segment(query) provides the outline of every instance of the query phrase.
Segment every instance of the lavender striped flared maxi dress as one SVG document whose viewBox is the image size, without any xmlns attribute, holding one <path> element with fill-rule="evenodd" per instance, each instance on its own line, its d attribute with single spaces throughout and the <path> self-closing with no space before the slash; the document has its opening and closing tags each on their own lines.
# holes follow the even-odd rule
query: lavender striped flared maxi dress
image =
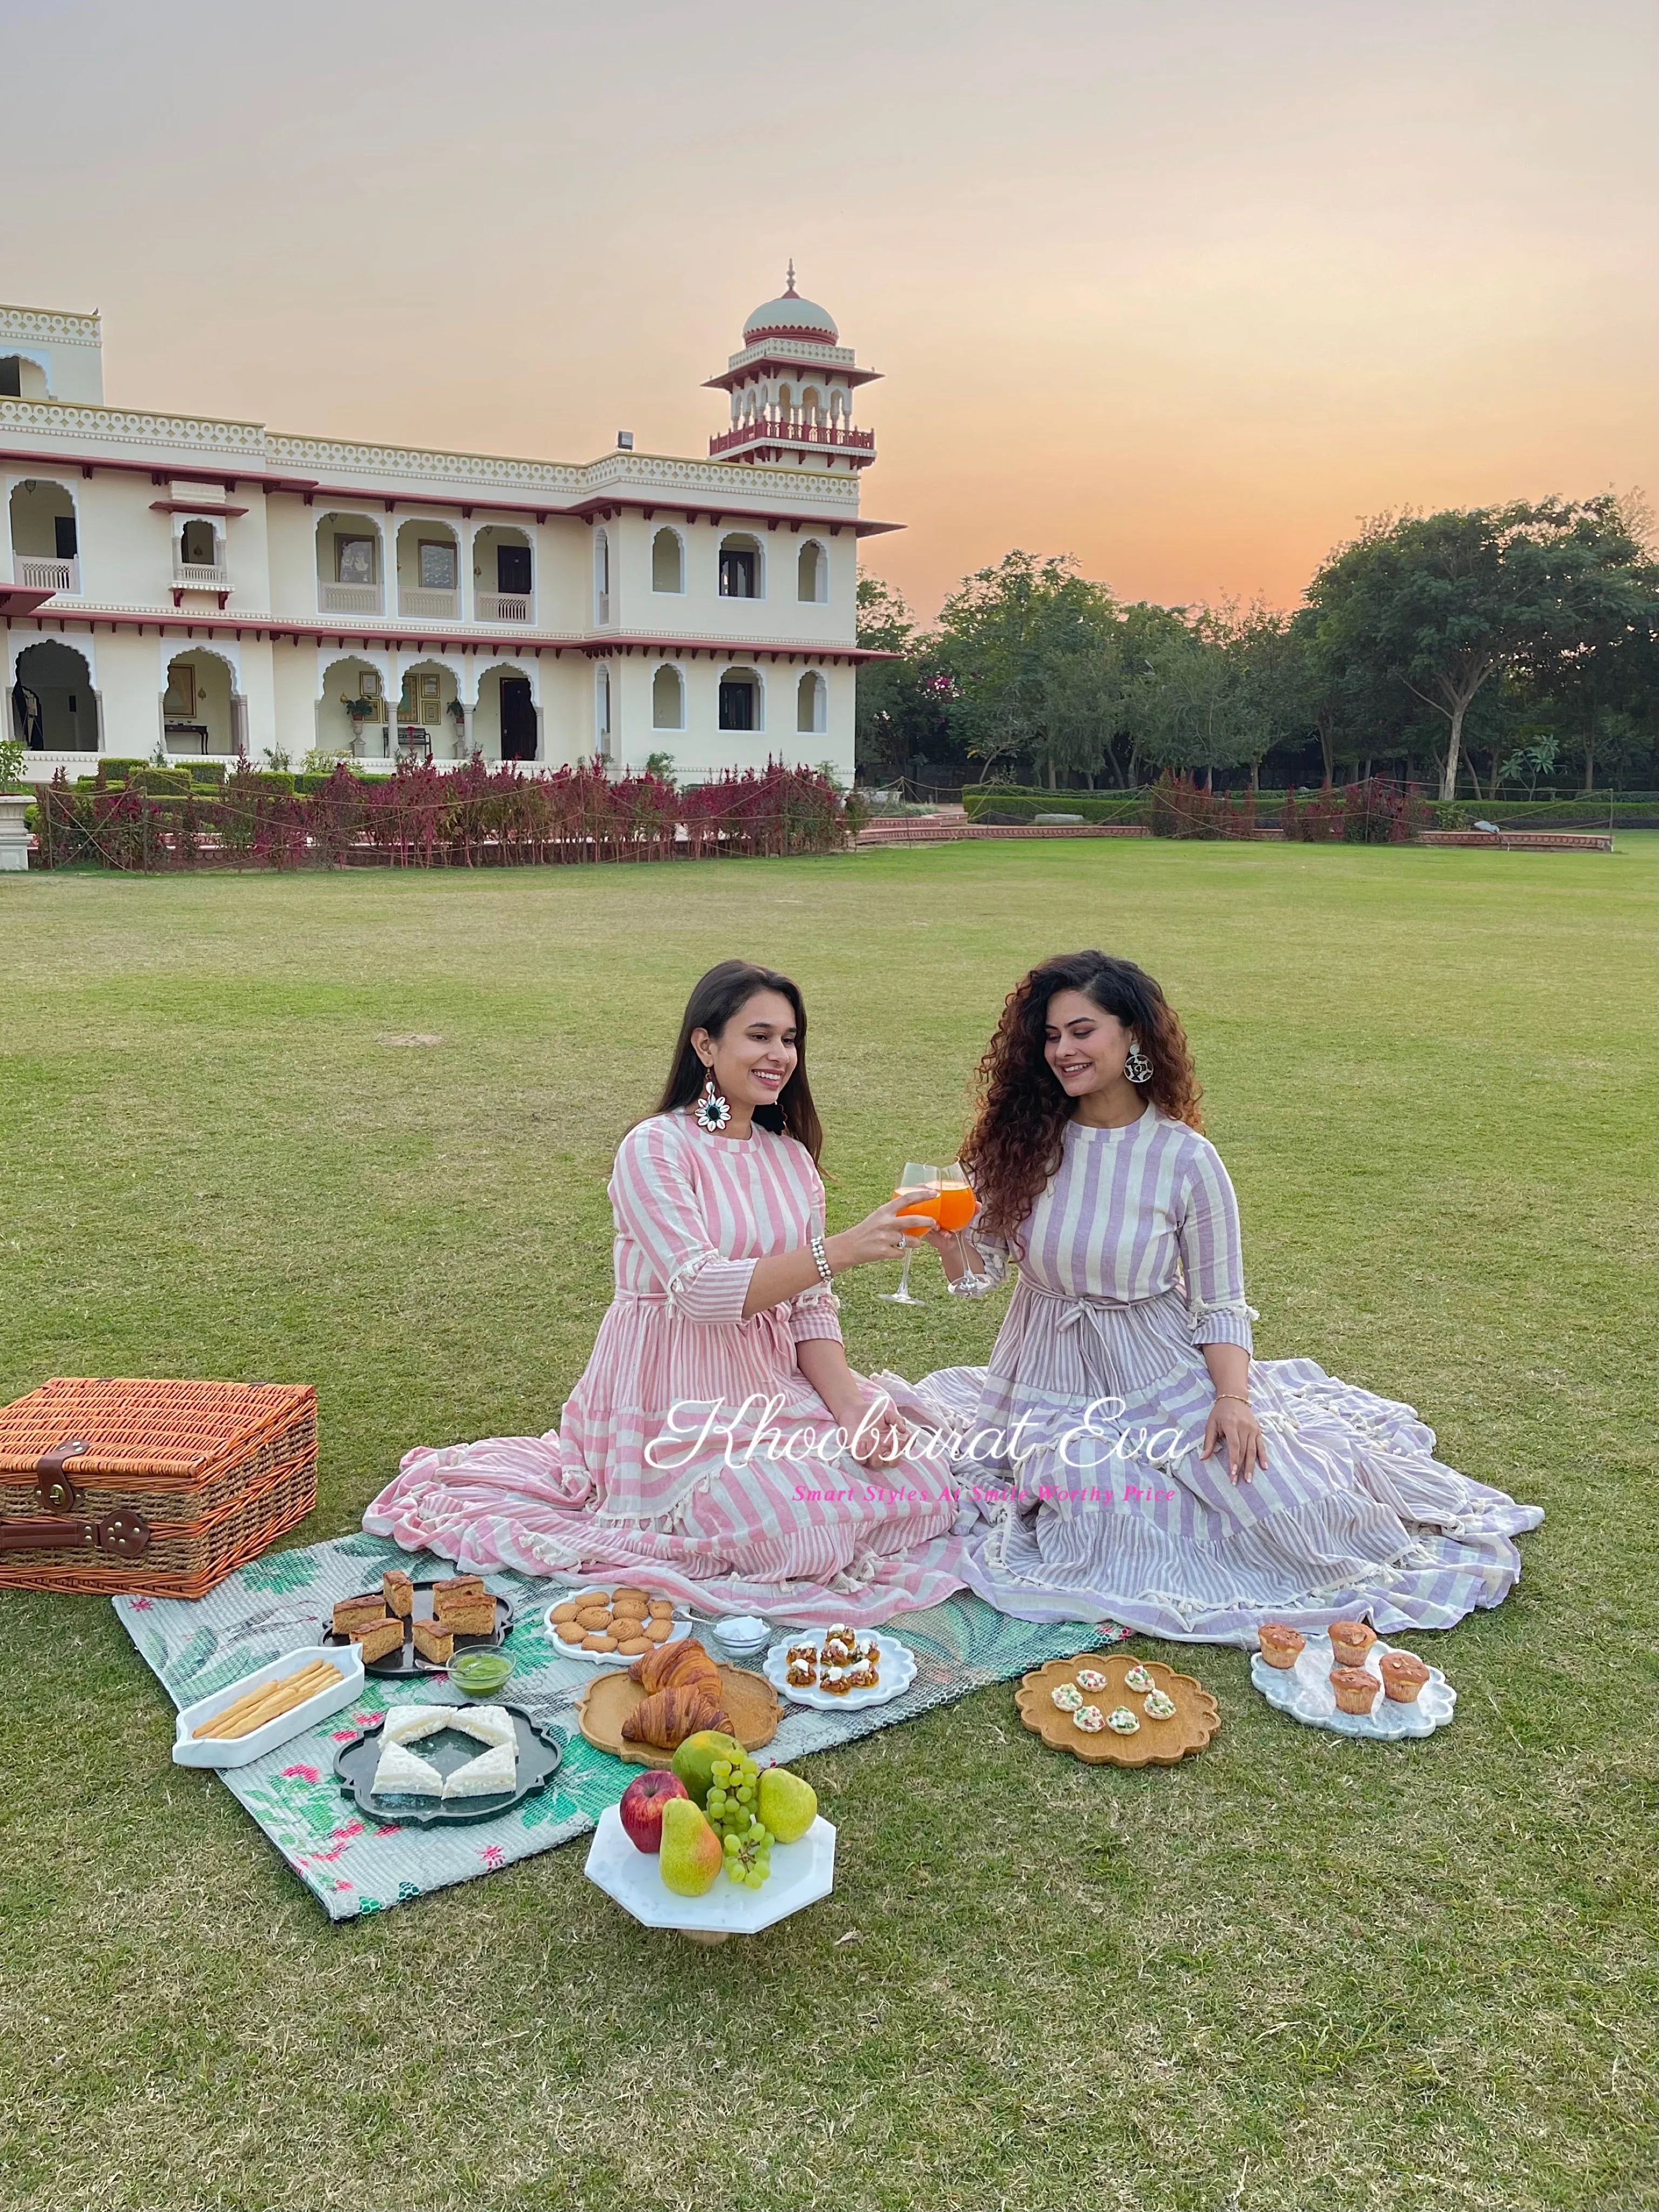
<svg viewBox="0 0 1659 2212">
<path fill-rule="evenodd" d="M 1252 1346 L 1236 1198 L 1219 1155 L 1204 1137 L 1149 1104 L 1138 1122 L 1114 1130 L 1067 1124 L 1060 1166 L 1009 1243 L 970 1229 L 981 1265 L 958 1289 L 981 1295 L 1015 1262 L 1019 1276 L 987 1369 L 939 1370 L 916 1388 L 955 1432 L 954 1473 L 980 1517 L 967 1536 L 969 1584 L 1003 1612 L 1032 1620 L 1108 1618 L 1133 1629 L 1176 1639 L 1251 1644 L 1263 1619 L 1307 1627 L 1364 1615 L 1381 1633 L 1442 1627 L 1503 1600 L 1521 1572 L 1515 1534 L 1539 1525 L 1542 1512 L 1457 1473 L 1435 1458 L 1435 1436 L 1412 1408 L 1332 1377 L 1310 1358 L 1268 1359 L 1253 1366 L 1250 1389 L 1265 1435 L 1267 1470 L 1233 1484 L 1223 1448 L 1206 1462 L 1198 1455 L 1215 1392 L 1201 1351 L 1208 1342 Z"/>
<path fill-rule="evenodd" d="M 796 1363 L 796 1345 L 814 1338 L 840 1340 L 837 1300 L 823 1286 L 744 1319 L 742 1310 L 757 1261 L 799 1249 L 823 1228 L 823 1189 L 810 1154 L 796 1139 L 757 1127 L 741 1141 L 704 1132 L 684 1112 L 650 1117 L 623 1138 L 609 1189 L 615 1220 L 615 1297 L 556 1431 L 412 1452 L 364 1516 L 365 1528 L 479 1570 L 504 1566 L 528 1575 L 617 1576 L 722 1614 L 757 1611 L 806 1626 L 842 1618 L 866 1626 L 941 1601 L 964 1583 L 953 1495 L 937 1469 L 866 1469 L 836 1445 L 836 1426 Z"/>
</svg>

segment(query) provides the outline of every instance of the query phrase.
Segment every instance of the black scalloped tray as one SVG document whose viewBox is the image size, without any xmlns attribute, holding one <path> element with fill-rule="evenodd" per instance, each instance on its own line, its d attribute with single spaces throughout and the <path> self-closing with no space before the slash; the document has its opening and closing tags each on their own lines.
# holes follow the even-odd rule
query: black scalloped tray
<svg viewBox="0 0 1659 2212">
<path fill-rule="evenodd" d="M 374 1797 L 371 1786 L 380 1754 L 386 1716 L 337 1753 L 333 1771 L 343 1790 L 367 1816 L 384 1825 L 460 1825 L 495 1817 L 544 1790 L 562 1764 L 566 1737 L 550 1729 L 544 1730 L 520 1706 L 503 1705 L 514 1722 L 517 1741 L 518 1785 L 514 1791 L 450 1802 Z M 457 1739 L 432 1760 L 446 1776 L 483 1748 L 476 1740 L 450 1730 L 421 1741 L 419 1755 L 432 1758 L 430 1747 L 445 1747 L 447 1734 Z"/>
</svg>

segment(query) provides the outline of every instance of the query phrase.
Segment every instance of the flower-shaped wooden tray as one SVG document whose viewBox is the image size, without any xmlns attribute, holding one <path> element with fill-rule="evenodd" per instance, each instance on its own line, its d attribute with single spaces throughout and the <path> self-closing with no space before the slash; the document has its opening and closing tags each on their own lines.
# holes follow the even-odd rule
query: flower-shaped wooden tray
<svg viewBox="0 0 1659 2212">
<path fill-rule="evenodd" d="M 651 1766 L 670 1767 L 674 1755 L 671 1749 L 625 1741 L 621 1735 L 622 1722 L 647 1695 L 624 1671 L 608 1671 L 600 1674 L 584 1693 L 578 1707 L 578 1725 L 587 1741 L 623 1760 Z M 781 1714 L 778 1697 L 771 1684 L 757 1673 L 719 1664 L 725 1706 L 737 1738 L 745 1750 L 752 1752 L 769 1741 L 776 1731 Z"/>
<path fill-rule="evenodd" d="M 1053 1662 L 1024 1676 L 1015 1700 L 1024 1725 L 1051 1747 L 1069 1752 L 1084 1762 L 1132 1767 L 1175 1764 L 1206 1746 L 1220 1724 L 1217 1700 L 1195 1679 L 1178 1674 L 1162 1663 L 1121 1652 L 1084 1654 Z M 1050 1692 L 1061 1683 L 1075 1681 L 1079 1668 L 1091 1668 L 1106 1676 L 1109 1686 L 1097 1692 L 1083 1691 L 1084 1701 L 1106 1712 L 1125 1705 L 1141 1718 L 1136 1733 L 1121 1735 L 1107 1728 L 1091 1735 L 1075 1728 L 1071 1713 L 1054 1705 Z M 1145 1695 L 1125 1689 L 1124 1676 L 1139 1664 L 1177 1706 L 1174 1718 L 1160 1722 L 1148 1720 L 1141 1711 Z"/>
</svg>

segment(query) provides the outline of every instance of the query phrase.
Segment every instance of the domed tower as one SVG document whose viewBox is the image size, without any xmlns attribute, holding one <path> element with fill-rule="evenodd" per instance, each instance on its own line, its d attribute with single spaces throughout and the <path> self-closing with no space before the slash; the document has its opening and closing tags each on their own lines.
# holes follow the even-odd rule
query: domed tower
<svg viewBox="0 0 1659 2212">
<path fill-rule="evenodd" d="M 708 388 L 725 389 L 730 396 L 731 428 L 710 439 L 709 457 L 738 462 L 850 472 L 866 467 L 875 458 L 873 433 L 853 428 L 854 392 L 858 386 L 877 379 L 878 372 L 858 368 L 853 349 L 839 345 L 837 326 L 826 309 L 796 293 L 793 263 L 789 264 L 785 293 L 758 306 L 745 320 L 742 349 L 730 357 L 726 371 L 708 380 Z"/>
</svg>

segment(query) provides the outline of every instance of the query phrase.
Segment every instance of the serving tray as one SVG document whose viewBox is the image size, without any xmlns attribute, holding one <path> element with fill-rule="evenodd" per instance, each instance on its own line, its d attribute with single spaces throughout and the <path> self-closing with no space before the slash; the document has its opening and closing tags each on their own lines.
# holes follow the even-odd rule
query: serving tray
<svg viewBox="0 0 1659 2212">
<path fill-rule="evenodd" d="M 793 1644 L 822 1641 L 816 1631 L 787 1637 L 772 1646 L 763 1662 L 763 1674 L 787 1702 L 828 1711 L 854 1710 L 885 1704 L 909 1689 L 916 1674 L 916 1660 L 910 1648 L 886 1632 L 866 1632 L 863 1640 L 878 1647 L 879 1679 L 877 1685 L 837 1693 L 824 1690 L 816 1684 L 810 1687 L 797 1687 L 787 1684 L 788 1650 Z"/>
<path fill-rule="evenodd" d="M 625 1761 L 648 1766 L 672 1766 L 673 1752 L 662 1747 L 626 1741 L 621 1735 L 622 1723 L 648 1694 L 623 1672 L 608 1671 L 598 1674 L 580 1699 L 576 1713 L 581 1734 L 591 1744 Z M 754 1751 L 769 1741 L 776 1731 L 781 1714 L 777 1696 L 770 1683 L 753 1671 L 718 1664 L 724 1702 L 735 1736 L 745 1750 Z"/>
<path fill-rule="evenodd" d="M 1369 1714 L 1351 1714 L 1338 1708 L 1328 1678 L 1333 1658 L 1328 1632 L 1311 1630 L 1293 1668 L 1285 1670 L 1270 1667 L 1258 1650 L 1251 1658 L 1251 1680 L 1272 1705 L 1306 1725 L 1321 1727 L 1351 1736 L 1383 1741 L 1425 1737 L 1451 1720 L 1457 1694 L 1441 1670 L 1432 1668 L 1415 1701 L 1398 1703 L 1380 1693 Z M 1379 1660 L 1393 1647 L 1380 1640 L 1369 1647 L 1364 1665 L 1380 1680 Z"/>
<path fill-rule="evenodd" d="M 445 1674 L 450 1663 L 447 1661 L 428 1661 L 416 1654 L 409 1619 L 404 1620 L 402 1650 L 364 1665 L 368 1676 L 397 1680 Z M 513 1626 L 515 1616 L 513 1605 L 505 1596 L 495 1595 L 496 1625 L 493 1634 L 456 1634 L 453 1651 L 500 1647 Z M 415 1583 L 412 1618 L 429 1620 L 433 1614 L 434 1580 Z M 337 1634 L 326 1626 L 319 1640 L 325 1644 L 351 1647 L 351 1638 Z M 378 1598 L 381 1592 L 376 1589 L 360 1595 Z"/>
<path fill-rule="evenodd" d="M 1220 1724 L 1216 1698 L 1194 1678 L 1176 1673 L 1163 1663 L 1121 1652 L 1085 1654 L 1054 1661 L 1024 1676 L 1015 1700 L 1024 1725 L 1053 1747 L 1066 1751 L 1085 1763 L 1133 1767 L 1173 1765 L 1206 1747 Z M 1050 1692 L 1061 1683 L 1075 1680 L 1079 1669 L 1093 1669 L 1108 1677 L 1105 1689 L 1083 1692 L 1084 1700 L 1106 1712 L 1126 1705 L 1141 1719 L 1136 1733 L 1121 1736 L 1108 1728 L 1091 1735 L 1075 1728 L 1070 1712 L 1054 1706 Z M 1127 1690 L 1123 1677 L 1138 1664 L 1176 1705 L 1176 1717 L 1160 1723 L 1146 1718 L 1141 1710 L 1146 1692 Z"/>
<path fill-rule="evenodd" d="M 502 1708 L 514 1722 L 518 1780 L 514 1791 L 448 1801 L 375 1797 L 371 1786 L 380 1754 L 380 1738 L 389 1713 L 337 1752 L 332 1769 L 343 1789 L 365 1814 L 382 1825 L 459 1825 L 494 1818 L 543 1790 L 562 1763 L 564 1738 L 554 1730 L 539 1729 L 522 1708 L 507 1705 Z M 418 1741 L 412 1747 L 447 1776 L 479 1754 L 483 1747 L 474 1738 L 449 1729 Z"/>
</svg>

